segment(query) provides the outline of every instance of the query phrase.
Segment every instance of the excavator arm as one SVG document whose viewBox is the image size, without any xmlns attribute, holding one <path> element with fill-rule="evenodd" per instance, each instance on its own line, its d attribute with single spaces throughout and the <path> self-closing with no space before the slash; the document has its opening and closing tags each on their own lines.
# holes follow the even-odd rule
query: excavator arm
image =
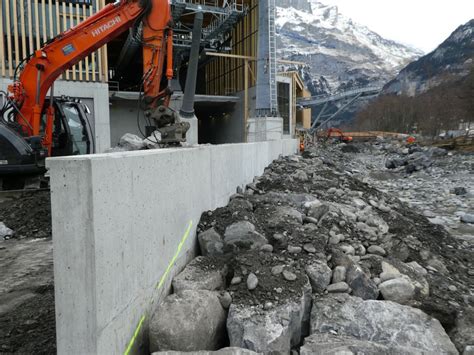
<svg viewBox="0 0 474 355">
<path fill-rule="evenodd" d="M 9 87 L 11 98 L 18 109 L 16 122 L 21 125 L 23 135 L 29 137 L 42 135 L 42 146 L 51 151 L 54 114 L 52 106 L 45 108 L 45 100 L 48 92 L 57 78 L 68 69 L 102 46 L 118 36 L 139 21 L 143 21 L 143 63 L 144 67 L 143 88 L 146 103 L 151 110 L 156 109 L 158 105 L 158 100 L 170 94 L 169 90 L 160 88 L 161 81 L 166 57 L 166 69 L 165 74 L 168 80 L 172 79 L 173 74 L 172 63 L 172 22 L 170 6 L 167 0 L 119 0 L 113 4 L 109 4 L 95 14 L 76 26 L 60 34 L 35 53 L 27 62 L 22 70 L 18 80 Z M 43 132 L 41 125 L 41 116 L 46 111 L 46 124 Z M 165 100 L 166 106 L 169 100 Z"/>
</svg>

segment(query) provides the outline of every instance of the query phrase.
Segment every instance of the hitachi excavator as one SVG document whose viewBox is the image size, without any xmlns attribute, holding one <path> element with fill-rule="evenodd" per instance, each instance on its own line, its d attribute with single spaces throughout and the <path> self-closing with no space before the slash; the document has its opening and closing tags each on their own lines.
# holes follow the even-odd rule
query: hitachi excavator
<svg viewBox="0 0 474 355">
<path fill-rule="evenodd" d="M 9 93 L 4 93 L 7 99 L 0 107 L 0 179 L 5 175 L 34 174 L 44 172 L 45 157 L 52 156 L 94 153 L 94 149 L 91 131 L 87 116 L 89 112 L 88 107 L 77 100 L 65 98 L 55 99 L 53 91 L 54 82 L 60 75 L 90 54 L 128 29 L 142 25 L 143 65 L 143 75 L 141 83 L 144 96 L 145 116 L 154 120 L 161 137 L 161 143 L 174 144 L 185 141 L 186 132 L 189 128 L 189 123 L 181 121 L 178 114 L 168 108 L 171 92 L 168 85 L 173 76 L 173 65 L 172 42 L 173 38 L 171 10 L 168 0 L 120 0 L 114 3 L 106 5 L 103 9 L 76 26 L 56 36 L 25 60 L 19 76 L 8 89 Z"/>
</svg>

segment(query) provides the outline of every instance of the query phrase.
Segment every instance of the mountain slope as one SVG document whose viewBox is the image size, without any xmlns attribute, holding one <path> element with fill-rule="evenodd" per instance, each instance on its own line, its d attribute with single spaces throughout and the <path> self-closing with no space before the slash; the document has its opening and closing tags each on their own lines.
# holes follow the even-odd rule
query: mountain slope
<svg viewBox="0 0 474 355">
<path fill-rule="evenodd" d="M 396 78 L 386 85 L 384 92 L 389 94 L 393 93 L 411 96 L 418 95 L 447 82 L 453 82 L 467 76 L 474 67 L 474 19 L 457 28 L 440 46 L 439 46 L 432 52 L 411 63 L 399 73 Z"/>
<path fill-rule="evenodd" d="M 354 22 L 340 13 L 337 7 L 324 5 L 314 0 L 277 0 L 277 9 L 276 26 L 278 35 L 277 44 L 279 57 L 305 62 L 310 66 L 304 69 L 302 75 L 310 90 L 313 94 L 326 93 L 353 86 L 372 84 L 383 84 L 392 79 L 401 68 L 414 59 L 422 55 L 422 51 L 383 38 L 369 29 Z"/>
</svg>

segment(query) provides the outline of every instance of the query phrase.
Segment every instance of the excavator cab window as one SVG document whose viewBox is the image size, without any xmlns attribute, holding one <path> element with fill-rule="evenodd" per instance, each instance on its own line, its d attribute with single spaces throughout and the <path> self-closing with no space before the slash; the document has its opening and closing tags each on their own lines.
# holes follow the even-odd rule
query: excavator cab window
<svg viewBox="0 0 474 355">
<path fill-rule="evenodd" d="M 70 133 L 69 137 L 72 143 L 72 155 L 80 155 L 89 153 L 89 149 L 90 145 L 89 139 L 86 128 L 83 123 L 83 119 L 81 119 L 79 111 L 76 105 L 64 104 L 62 107 L 65 117 Z"/>
<path fill-rule="evenodd" d="M 53 124 L 53 132 L 52 156 L 58 156 L 79 155 L 92 153 L 91 142 L 91 137 L 83 111 L 78 108 L 79 103 L 72 101 L 57 99 L 54 103 L 55 118 Z M 41 128 L 43 134 L 46 120 L 45 112 L 42 117 Z M 45 107 L 48 107 L 49 102 L 46 102 Z"/>
</svg>

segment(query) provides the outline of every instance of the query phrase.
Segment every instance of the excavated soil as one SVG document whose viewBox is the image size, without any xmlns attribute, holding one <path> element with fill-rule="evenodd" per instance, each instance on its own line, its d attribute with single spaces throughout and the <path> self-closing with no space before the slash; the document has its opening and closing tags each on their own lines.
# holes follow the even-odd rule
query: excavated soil
<svg viewBox="0 0 474 355">
<path fill-rule="evenodd" d="M 15 232 L 13 238 L 0 241 L 0 309 L 0 353 L 43 354 L 56 354 L 56 346 L 54 296 L 51 229 L 51 216 L 49 191 L 34 193 L 28 193 L 15 199 L 1 202 L 0 207 L 0 220 Z"/>
</svg>

